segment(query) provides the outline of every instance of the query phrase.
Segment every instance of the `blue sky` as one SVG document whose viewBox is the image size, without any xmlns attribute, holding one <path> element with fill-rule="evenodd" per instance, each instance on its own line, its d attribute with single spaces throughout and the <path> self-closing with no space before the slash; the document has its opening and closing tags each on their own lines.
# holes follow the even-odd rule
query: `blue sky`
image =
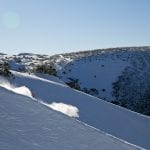
<svg viewBox="0 0 150 150">
<path fill-rule="evenodd" d="M 83 50 L 88 50 L 93 49 L 114 47 L 131 46 L 150 46 L 150 0 L 0 0 L 0 52 L 13 54 L 23 52 L 39 53 L 52 55 L 53 54 Z"/>
</svg>

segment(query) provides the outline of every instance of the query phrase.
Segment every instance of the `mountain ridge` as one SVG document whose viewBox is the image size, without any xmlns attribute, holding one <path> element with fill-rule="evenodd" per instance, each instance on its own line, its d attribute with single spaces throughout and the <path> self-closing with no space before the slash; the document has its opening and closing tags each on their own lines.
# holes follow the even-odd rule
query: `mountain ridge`
<svg viewBox="0 0 150 150">
<path fill-rule="evenodd" d="M 53 55 L 53 56 L 25 53 L 9 56 L 5 55 L 0 56 L 0 60 L 6 61 L 10 64 L 10 68 L 13 70 L 19 71 L 34 72 L 38 65 L 49 65 L 55 68 L 57 76 L 64 82 L 73 88 L 80 90 L 84 92 L 95 96 L 102 99 L 113 103 L 127 108 L 134 111 L 142 113 L 146 115 L 150 115 L 150 107 L 146 110 L 144 109 L 145 105 L 150 105 L 148 100 L 144 100 L 149 98 L 150 84 L 149 78 L 150 66 L 150 46 L 145 46 L 143 47 L 121 47 L 117 48 L 101 49 L 86 51 L 82 51 L 70 53 L 61 54 Z"/>
</svg>

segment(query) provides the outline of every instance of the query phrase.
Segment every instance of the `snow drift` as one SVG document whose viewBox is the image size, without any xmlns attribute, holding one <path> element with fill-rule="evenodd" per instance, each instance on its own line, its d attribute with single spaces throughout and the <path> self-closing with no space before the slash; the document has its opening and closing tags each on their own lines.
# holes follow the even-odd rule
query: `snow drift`
<svg viewBox="0 0 150 150">
<path fill-rule="evenodd" d="M 30 89 L 25 86 L 16 87 L 13 85 L 9 83 L 10 82 L 5 79 L 1 78 L 0 79 L 0 86 L 5 88 L 9 90 L 18 94 L 24 95 L 29 97 L 32 98 L 32 91 L 31 93 Z"/>
<path fill-rule="evenodd" d="M 78 108 L 74 106 L 62 103 L 58 103 L 54 102 L 50 104 L 43 103 L 45 104 L 43 105 L 45 105 L 56 111 L 58 111 L 62 113 L 71 117 L 79 117 L 78 111 L 79 112 Z"/>
<path fill-rule="evenodd" d="M 44 80 L 38 77 L 21 73 L 15 72 L 13 72 L 13 76 L 15 77 L 11 82 L 20 86 L 25 86 L 29 87 L 33 92 L 34 90 L 34 97 L 39 100 L 43 101 L 45 103 L 51 104 L 54 102 L 68 104 L 75 106 L 79 109 L 79 116 L 78 120 L 83 122 L 98 129 L 102 130 L 107 133 L 117 137 L 118 138 L 125 140 L 130 143 L 149 149 L 150 145 L 149 141 L 150 137 L 150 118 L 130 111 L 128 110 L 114 105 L 89 95 L 79 92 L 61 84 L 57 84 L 56 82 L 52 82 L 49 80 Z"/>
<path fill-rule="evenodd" d="M 51 109 L 48 109 L 39 103 L 34 101 L 27 97 L 21 96 L 23 95 L 13 94 L 9 91 L 5 89 L 0 87 L 0 147 L 1 150 L 51 150 L 49 149 L 56 150 L 93 150 L 91 149 L 98 150 L 102 149 L 113 150 L 111 149 L 118 150 L 142 150 L 142 148 L 136 146 L 106 134 L 102 131 L 95 129 L 83 124 L 83 123 L 69 117 L 61 114 L 62 113 L 57 113 Z"/>
</svg>

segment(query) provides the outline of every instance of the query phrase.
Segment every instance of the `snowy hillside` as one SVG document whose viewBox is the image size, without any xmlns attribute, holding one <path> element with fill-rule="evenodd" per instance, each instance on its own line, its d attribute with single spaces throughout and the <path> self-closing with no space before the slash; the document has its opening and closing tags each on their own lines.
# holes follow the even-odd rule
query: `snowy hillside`
<svg viewBox="0 0 150 150">
<path fill-rule="evenodd" d="M 57 75 L 60 79 L 60 82 L 65 82 L 71 87 L 80 90 L 84 92 L 95 96 L 102 99 L 124 107 L 137 112 L 142 113 L 146 115 L 150 115 L 150 100 L 149 102 L 150 94 L 150 80 L 149 76 L 150 68 L 150 47 L 128 47 L 124 48 L 103 49 L 91 51 L 87 51 L 65 54 L 61 54 L 52 56 L 35 54 L 23 53 L 16 55 L 11 56 L 5 55 L 0 55 L 0 61 L 7 61 L 10 65 L 11 69 L 14 70 L 24 72 L 36 72 L 35 69 L 39 64 L 44 66 L 51 65 L 56 69 Z"/>
<path fill-rule="evenodd" d="M 128 149 L 132 150 L 143 149 L 138 147 L 137 147 L 125 142 L 115 138 L 102 132 L 85 125 L 84 124 L 59 113 L 52 111 L 52 110 L 29 98 L 15 94 L 1 88 L 0 89 L 0 148 L 2 150 L 50 150 L 48 149 L 57 150 L 76 150 L 74 149 L 83 150 L 89 150 L 93 149 L 98 150 L 109 150 L 113 149 L 118 150 L 128 150 Z"/>
<path fill-rule="evenodd" d="M 58 71 L 58 76 L 65 82 L 70 86 L 77 89 L 89 94 L 93 95 L 107 101 L 112 102 L 116 104 L 127 108 L 134 111 L 148 115 L 150 115 L 150 77 L 149 79 L 150 73 L 150 47 L 135 47 L 131 48 L 121 48 L 101 50 L 97 50 L 89 52 L 83 52 L 84 56 L 77 55 L 75 59 L 69 62 Z M 69 57 L 69 53 L 68 56 L 63 57 Z M 73 56 L 77 54 L 72 54 Z M 71 53 L 70 56 L 71 57 Z"/>
<path fill-rule="evenodd" d="M 34 111 L 33 115 L 37 115 L 41 114 L 40 119 L 47 117 L 48 107 L 50 112 L 55 113 L 51 109 L 55 110 L 77 119 L 76 121 L 55 112 L 58 116 L 67 118 L 67 120 L 74 121 L 78 129 L 78 123 L 82 126 L 89 125 L 99 130 L 107 133 L 108 138 L 112 138 L 108 134 L 112 135 L 120 139 L 144 148 L 150 149 L 150 117 L 144 115 L 149 115 L 150 115 L 150 56 L 150 47 L 133 47 L 131 48 L 119 48 L 100 50 L 88 51 L 66 54 L 55 55 L 53 56 L 24 53 L 12 56 L 0 53 L 0 87 L 3 87 L 13 92 L 30 97 L 30 103 L 34 104 Z M 24 102 L 25 97 L 19 96 L 0 88 L 0 98 L 0 102 L 4 104 L 4 99 L 9 103 L 11 95 L 14 95 L 15 102 L 13 107 L 13 102 L 10 102 L 10 110 L 15 111 L 16 108 L 20 112 L 22 107 L 18 105 L 18 100 L 23 99 L 23 101 L 20 105 L 26 105 L 20 117 L 22 121 L 28 123 L 31 121 L 31 118 L 27 119 L 26 114 L 24 110 L 29 109 Z M 97 131 L 86 126 L 86 128 L 90 128 L 89 134 L 85 133 L 85 137 L 91 134 L 92 130 L 97 133 Z M 2 138 L 5 143 L 5 136 L 13 132 L 7 132 Z M 4 107 L 0 106 L 2 113 L 6 114 Z M 32 145 L 31 149 L 38 149 L 33 146 L 38 146 L 37 143 Z M 5 118 L 8 124 L 11 118 L 7 114 L 8 120 Z M 41 140 L 42 140 L 46 130 L 42 131 L 42 135 Z M 63 125 L 62 129 L 65 133 L 67 129 Z M 99 141 L 89 140 L 94 144 Z M 50 143 L 46 142 L 45 150 Z M 82 140 L 88 143 L 80 134 Z M 26 144 L 30 141 L 23 140 Z M 49 121 L 45 120 L 50 126 Z M 0 136 L 0 143 L 1 145 L 1 134 Z M 88 145 L 89 150 L 92 147 Z M 66 147 L 65 143 L 61 144 Z M 103 148 L 108 150 L 109 147 Z M 37 120 L 33 121 L 33 125 Z M 68 138 L 68 134 L 66 133 L 66 137 Z M 69 148 L 64 149 L 71 149 L 69 144 Z M 42 109 L 38 110 L 40 106 Z M 136 112 L 129 111 L 131 110 L 136 111 Z M 98 143 L 98 147 L 94 146 L 98 149 L 99 145 Z M 75 126 L 72 123 L 71 126 Z M 56 138 L 60 138 L 58 135 Z M 143 113 L 143 115 L 138 113 Z M 5 125 L 1 123 L 0 125 Z M 94 135 L 92 137 L 93 140 Z"/>
<path fill-rule="evenodd" d="M 75 107 L 79 110 L 78 114 L 79 116 L 77 119 L 105 132 L 115 136 L 119 138 L 134 144 L 145 148 L 149 148 L 150 146 L 149 140 L 150 138 L 150 118 L 133 112 L 127 110 L 104 101 L 89 95 L 83 93 L 72 89 L 65 85 L 54 81 L 48 80 L 32 75 L 24 74 L 25 73 L 12 72 L 14 77 L 14 78 L 10 80 L 11 84 L 12 84 L 18 87 L 22 86 L 26 86 L 30 89 L 32 94 L 35 98 L 48 104 L 57 103 L 62 103 L 74 106 Z"/>
</svg>

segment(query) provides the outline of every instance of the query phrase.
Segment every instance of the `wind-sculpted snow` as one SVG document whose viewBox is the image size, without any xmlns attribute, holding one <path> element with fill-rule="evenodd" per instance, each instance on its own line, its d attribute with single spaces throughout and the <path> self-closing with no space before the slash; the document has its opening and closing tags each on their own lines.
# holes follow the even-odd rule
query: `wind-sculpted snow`
<svg viewBox="0 0 150 150">
<path fill-rule="evenodd" d="M 0 150 L 94 150 L 142 150 L 142 148 L 136 146 L 116 138 L 105 133 L 99 130 L 96 130 L 76 120 L 62 114 L 54 111 L 39 103 L 34 101 L 30 98 L 15 94 L 1 87 L 0 88 Z"/>
<path fill-rule="evenodd" d="M 56 111 L 58 111 L 71 117 L 79 117 L 78 111 L 79 112 L 78 108 L 74 106 L 62 103 L 58 103 L 54 102 L 50 104 L 42 103 L 45 105 Z"/>
<path fill-rule="evenodd" d="M 9 56 L 7 55 L 0 55 L 0 62 L 12 62 L 16 63 L 9 66 L 16 70 L 20 70 L 18 64 L 25 66 L 26 70 L 22 70 L 28 72 L 24 73 L 11 72 L 15 75 L 15 79 L 12 79 L 11 83 L 20 87 L 24 86 L 29 88 L 36 99 L 40 99 L 46 103 L 51 104 L 54 102 L 59 103 L 69 104 L 78 108 L 80 111 L 79 117 L 77 119 L 103 131 L 134 144 L 150 149 L 150 117 L 139 114 L 103 101 L 102 100 L 89 95 L 90 94 L 108 101 L 116 100 L 115 94 L 119 96 L 122 101 L 122 95 L 126 103 L 131 102 L 131 106 L 135 106 L 142 95 L 146 95 L 147 89 L 149 92 L 150 82 L 149 74 L 150 70 L 150 47 L 135 47 L 129 48 L 119 48 L 100 50 L 82 52 L 60 55 L 56 55 L 51 57 L 43 55 L 25 54 Z M 45 76 L 37 77 L 31 74 L 40 63 L 51 65 L 57 70 L 57 75 L 63 82 L 58 79 L 54 79 Z M 64 82 L 66 82 L 71 87 L 83 91 L 87 94 L 74 90 L 68 87 Z M 19 89 L 20 92 L 25 90 Z M 113 90 L 117 88 L 117 92 Z M 13 89 L 15 92 L 14 87 L 9 89 Z M 120 89 L 120 82 L 122 86 Z"/>
<path fill-rule="evenodd" d="M 24 95 L 32 98 L 32 92 L 29 90 L 30 89 L 25 86 L 16 87 L 13 85 L 9 83 L 10 82 L 3 78 L 0 78 L 0 86 L 5 88 L 18 94 Z"/>
<path fill-rule="evenodd" d="M 48 104 L 52 104 L 53 102 L 60 103 L 69 104 L 78 108 L 80 112 L 79 111 L 79 116 L 77 119 L 80 121 L 85 122 L 85 123 L 112 135 L 124 140 L 128 142 L 145 148 L 149 148 L 150 146 L 149 140 L 150 138 L 150 117 L 145 116 L 128 110 L 109 103 L 97 98 L 72 89 L 59 83 L 54 82 L 34 76 L 16 72 L 12 72 L 15 77 L 11 82 L 20 86 L 25 86 L 29 87 L 33 94 L 36 99 L 39 99 Z"/>
<path fill-rule="evenodd" d="M 145 114 L 145 113 L 135 109 L 139 107 L 136 102 L 142 101 L 141 98 L 145 99 L 144 98 L 150 86 L 149 71 L 150 73 L 150 47 L 122 47 L 118 48 L 100 49 L 94 50 L 82 51 L 73 53 L 63 54 L 53 55 L 55 56 L 42 55 L 26 53 L 22 53 L 17 55 L 0 55 L 0 61 L 4 62 L 8 62 L 12 70 L 28 72 L 32 72 L 36 67 L 42 63 L 44 65 L 50 65 L 54 67 L 57 71 L 57 76 L 64 82 L 71 82 L 70 78 L 77 82 L 79 89 L 84 92 L 90 94 L 107 101 L 112 102 L 118 100 L 117 102 L 120 106 L 124 106 L 131 110 L 133 110 Z M 120 105 L 120 100 L 123 101 Z M 70 86 L 75 88 L 77 86 Z M 126 91 L 125 97 L 123 96 Z M 128 90 L 130 89 L 136 89 L 134 90 Z M 124 103 L 130 103 L 126 105 Z"/>
</svg>

